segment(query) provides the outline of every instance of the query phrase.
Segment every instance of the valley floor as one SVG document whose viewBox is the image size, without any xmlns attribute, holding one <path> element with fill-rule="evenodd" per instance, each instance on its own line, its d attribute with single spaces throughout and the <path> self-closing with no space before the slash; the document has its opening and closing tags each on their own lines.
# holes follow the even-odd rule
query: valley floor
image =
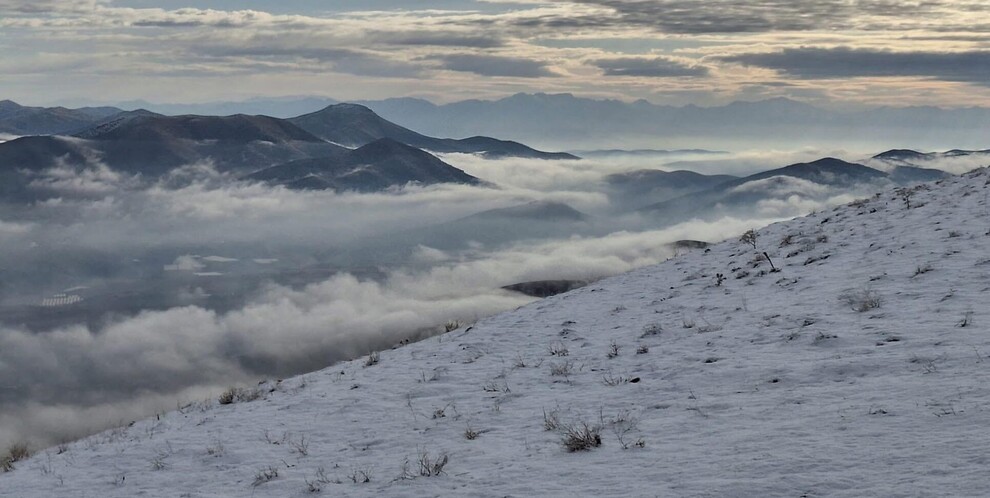
<svg viewBox="0 0 990 498">
<path fill-rule="evenodd" d="M 366 357 L 296 378 L 270 382 L 241 391 L 230 403 L 204 402 L 40 453 L 0 475 L 0 495 L 22 498 L 58 496 L 79 497 L 368 496 L 983 496 L 990 487 L 990 221 L 990 176 L 983 170 L 916 189 L 885 192 L 871 199 L 757 230 L 754 246 L 735 240 L 684 253 L 666 263 L 625 274 L 497 316 L 432 339 L 379 353 L 376 363 Z M 569 453 L 563 443 L 567 427 L 599 432 L 601 446 Z"/>
</svg>

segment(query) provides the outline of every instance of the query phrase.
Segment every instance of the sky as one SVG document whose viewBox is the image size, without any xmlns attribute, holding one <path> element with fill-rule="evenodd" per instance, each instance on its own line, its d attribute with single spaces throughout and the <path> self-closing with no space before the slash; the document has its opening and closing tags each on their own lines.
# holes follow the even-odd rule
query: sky
<svg viewBox="0 0 990 498">
<path fill-rule="evenodd" d="M 360 100 L 413 96 L 441 103 L 475 98 L 492 99 L 520 92 L 570 93 L 591 98 L 643 99 L 662 104 L 718 105 L 733 101 L 786 97 L 822 105 L 842 106 L 885 105 L 990 106 L 990 4 L 982 0 L 329 0 L 240 1 L 146 0 L 0 0 L 0 96 L 26 104 L 118 102 L 139 99 L 160 103 L 190 103 L 301 95 Z"/>
</svg>

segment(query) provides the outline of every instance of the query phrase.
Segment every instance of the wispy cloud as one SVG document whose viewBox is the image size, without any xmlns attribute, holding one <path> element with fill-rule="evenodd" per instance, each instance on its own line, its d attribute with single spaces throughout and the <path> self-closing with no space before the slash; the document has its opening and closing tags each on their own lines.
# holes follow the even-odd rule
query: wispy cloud
<svg viewBox="0 0 990 498">
<path fill-rule="evenodd" d="M 709 75 L 709 68 L 696 64 L 692 64 L 667 58 L 657 57 L 650 58 L 628 57 L 620 57 L 594 60 L 593 64 L 602 69 L 606 76 L 627 76 L 656 78 L 679 77 L 697 77 Z"/>
<path fill-rule="evenodd" d="M 802 47 L 784 49 L 776 52 L 739 54 L 719 58 L 724 61 L 776 70 L 788 75 L 804 79 L 830 79 L 860 77 L 920 77 L 952 81 L 968 82 L 983 85 L 990 85 L 990 51 L 935 52 L 931 51 L 917 51 L 897 52 L 890 50 L 860 49 L 845 47 L 829 48 Z"/>
<path fill-rule="evenodd" d="M 527 78 L 552 77 L 557 75 L 548 68 L 546 63 L 541 61 L 514 57 L 480 54 L 450 54 L 435 57 L 441 62 L 442 68 L 454 71 L 468 72 L 485 76 L 497 76 Z"/>
<path fill-rule="evenodd" d="M 0 51 L 0 81 L 8 97 L 33 103 L 74 99 L 182 101 L 231 100 L 255 96 L 317 94 L 341 100 L 418 96 L 444 101 L 496 97 L 518 92 L 560 92 L 626 99 L 644 98 L 658 103 L 715 105 L 737 100 L 782 96 L 848 103 L 893 104 L 911 103 L 962 106 L 990 103 L 983 52 L 990 49 L 990 4 L 976 0 L 833 0 L 784 2 L 777 0 L 645 0 L 443 1 L 418 9 L 405 2 L 386 0 L 322 10 L 296 2 L 269 9 L 170 8 L 147 1 L 139 8 L 108 0 L 27 1 L 0 0 Z M 73 86 L 56 84 L 71 75 Z"/>
</svg>

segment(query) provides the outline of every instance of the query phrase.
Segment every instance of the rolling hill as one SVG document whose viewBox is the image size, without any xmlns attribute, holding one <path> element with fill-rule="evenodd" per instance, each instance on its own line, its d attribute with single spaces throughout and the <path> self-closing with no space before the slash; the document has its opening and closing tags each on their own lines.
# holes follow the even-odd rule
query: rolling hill
<svg viewBox="0 0 990 498">
<path fill-rule="evenodd" d="M 624 173 L 612 174 L 605 177 L 611 201 L 617 206 L 628 209 L 632 209 L 660 202 L 685 195 L 709 189 L 738 178 L 730 175 L 707 175 L 685 170 L 669 171 L 645 169 Z"/>
<path fill-rule="evenodd" d="M 896 172 L 885 172 L 860 164 L 847 162 L 836 158 L 824 158 L 812 162 L 794 164 L 719 183 L 715 186 L 641 208 L 640 212 L 657 219 L 674 221 L 690 217 L 711 219 L 737 213 L 741 210 L 756 211 L 763 210 L 764 215 L 778 215 L 786 217 L 793 204 L 794 210 L 804 199 L 825 200 L 842 195 L 860 196 L 867 195 L 876 190 L 894 185 L 917 183 L 916 178 L 927 179 L 927 172 L 918 168 L 904 166 Z M 948 175 L 943 172 L 938 172 L 937 179 Z"/>
<path fill-rule="evenodd" d="M 121 110 L 113 107 L 93 107 L 77 109 L 69 109 L 62 107 L 47 108 L 22 106 L 10 100 L 2 100 L 0 104 L 0 132 L 19 136 L 36 135 L 65 134 L 92 125 L 100 120 L 121 112 Z"/>
<path fill-rule="evenodd" d="M 45 178 L 54 170 L 103 168 L 133 176 L 145 184 L 154 182 L 187 165 L 207 165 L 231 177 L 266 181 L 296 189 L 376 191 L 416 183 L 425 185 L 450 182 L 476 184 L 480 181 L 422 151 L 476 153 L 489 158 L 518 157 L 549 159 L 577 159 L 572 155 L 540 152 L 521 144 L 479 136 L 462 140 L 429 138 L 384 120 L 365 107 L 349 104 L 332 105 L 321 111 L 289 120 L 260 115 L 203 116 L 193 115 L 167 116 L 144 110 L 121 112 L 112 108 L 77 110 L 25 108 L 8 101 L 0 102 L 0 125 L 19 116 L 65 117 L 54 129 L 72 131 L 64 135 L 26 136 L 0 143 L 0 202 L 28 202 L 60 195 Z M 9 132 L 28 134 L 31 130 L 22 127 Z"/>
<path fill-rule="evenodd" d="M 378 139 L 387 138 L 418 148 L 441 153 L 477 153 L 489 158 L 514 157 L 545 159 L 579 159 L 571 154 L 542 152 L 519 143 L 478 136 L 464 139 L 441 139 L 426 136 L 395 124 L 382 118 L 365 106 L 354 104 L 334 104 L 316 112 L 293 118 L 289 120 L 300 127 L 330 142 L 350 147 L 360 147 Z"/>
<path fill-rule="evenodd" d="M 990 226 L 980 214 L 987 210 L 988 170 L 914 187 L 886 190 L 866 200 L 755 230 L 752 245 L 735 238 L 682 254 L 662 264 L 615 277 L 450 331 L 443 335 L 335 365 L 307 375 L 243 386 L 160 415 L 9 462 L 13 470 L 0 476 L 0 487 L 13 496 L 308 496 L 312 493 L 354 496 L 980 496 L 986 488 L 986 449 L 990 441 L 984 409 L 990 401 L 988 282 Z"/>
<path fill-rule="evenodd" d="M 922 181 L 930 181 L 944 178 L 946 169 L 958 172 L 965 171 L 978 167 L 990 165 L 990 150 L 962 150 L 956 149 L 943 152 L 921 152 L 909 149 L 894 149 L 876 155 L 866 161 L 867 165 L 887 171 L 891 176 L 905 180 Z"/>
<path fill-rule="evenodd" d="M 480 184 L 480 180 L 442 161 L 431 154 L 388 138 L 382 138 L 354 150 L 344 150 L 332 156 L 294 161 L 264 169 L 247 176 L 248 180 L 261 181 L 274 185 L 284 185 L 293 189 L 350 191 L 378 191 L 393 187 L 399 187 L 412 183 L 427 185 L 442 183 Z"/>
<path fill-rule="evenodd" d="M 425 184 L 448 182 L 476 184 L 478 180 L 426 153 L 390 139 L 381 139 L 354 150 L 335 145 L 311 134 L 287 121 L 264 116 L 164 116 L 142 110 L 118 114 L 72 136 L 38 136 L 24 137 L 0 144 L 0 175 L 5 180 L 0 192 L 4 199 L 18 201 L 31 200 L 57 194 L 47 192 L 38 179 L 54 168 L 89 168 L 105 166 L 116 172 L 138 175 L 143 181 L 152 182 L 185 165 L 207 162 L 221 173 L 298 188 L 373 191 L 402 186 L 411 182 Z"/>
</svg>

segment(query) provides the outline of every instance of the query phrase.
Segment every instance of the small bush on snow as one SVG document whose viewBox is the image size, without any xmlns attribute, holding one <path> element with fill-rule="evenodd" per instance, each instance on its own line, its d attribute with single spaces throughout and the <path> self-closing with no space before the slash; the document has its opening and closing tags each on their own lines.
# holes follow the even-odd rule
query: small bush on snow
<svg viewBox="0 0 990 498">
<path fill-rule="evenodd" d="M 560 376 L 565 378 L 569 376 L 572 370 L 573 366 L 573 362 L 569 361 L 565 361 L 567 362 L 557 363 L 551 362 L 550 366 L 550 370 L 551 376 Z"/>
<path fill-rule="evenodd" d="M 643 338 L 662 335 L 661 334 L 663 330 L 662 327 L 659 323 L 653 323 L 655 324 L 650 324 L 644 327 L 641 336 Z"/>
<path fill-rule="evenodd" d="M 548 412 L 544 409 L 543 413 L 544 423 L 544 429 L 547 431 L 553 431 L 557 430 L 560 426 L 559 415 L 559 409 L 554 409 Z"/>
<path fill-rule="evenodd" d="M 881 296 L 875 291 L 868 289 L 863 289 L 846 292 L 839 298 L 857 312 L 865 312 L 873 309 L 877 309 L 881 307 L 883 301 Z"/>
<path fill-rule="evenodd" d="M 365 367 L 369 367 L 378 364 L 380 360 L 380 356 L 378 352 L 371 352 L 368 356 L 364 364 Z"/>
<path fill-rule="evenodd" d="M 602 442 L 601 435 L 601 426 L 597 425 L 590 425 L 583 422 L 573 424 L 564 428 L 563 443 L 565 449 L 569 452 L 588 451 L 594 448 L 601 446 Z"/>
<path fill-rule="evenodd" d="M 222 393 L 218 398 L 218 403 L 222 405 L 228 405 L 237 402 L 247 402 L 254 401 L 262 397 L 263 393 L 261 389 L 247 389 L 235 387 L 231 387 Z"/>
<path fill-rule="evenodd" d="M 260 470 L 256 475 L 252 483 L 252 486 L 256 487 L 273 480 L 279 476 L 278 469 L 272 466 L 270 466 L 265 469 Z"/>
<path fill-rule="evenodd" d="M 619 347 L 615 341 L 613 340 L 610 344 L 609 350 L 606 355 L 608 359 L 611 359 L 619 356 Z"/>
<path fill-rule="evenodd" d="M 14 463 L 27 459 L 31 455 L 26 444 L 18 443 L 19 444 L 14 444 L 9 447 L 6 455 L 0 457 L 0 472 L 8 472 L 14 470 Z"/>
<path fill-rule="evenodd" d="M 419 474 L 424 477 L 439 476 L 445 474 L 444 468 L 450 459 L 446 453 L 439 454 L 436 458 L 432 458 L 428 452 L 423 452 L 420 457 L 419 462 Z"/>
</svg>

